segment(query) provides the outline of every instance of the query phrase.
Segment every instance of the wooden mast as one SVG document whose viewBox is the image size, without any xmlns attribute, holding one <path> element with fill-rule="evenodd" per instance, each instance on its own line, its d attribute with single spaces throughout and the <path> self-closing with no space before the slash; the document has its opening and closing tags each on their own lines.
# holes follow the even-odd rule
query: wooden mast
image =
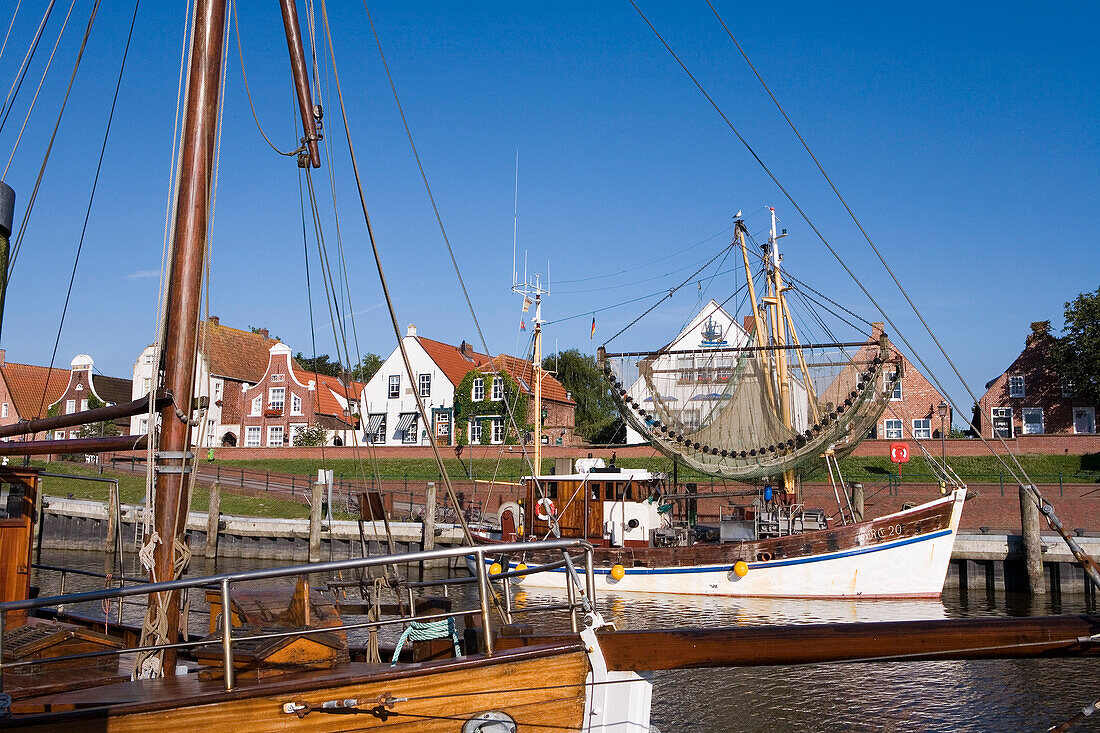
<svg viewBox="0 0 1100 733">
<path fill-rule="evenodd" d="M 766 357 L 769 364 L 772 356 L 766 351 L 766 333 L 764 323 L 758 308 L 753 278 L 745 240 L 746 229 L 743 220 L 737 219 L 735 226 L 735 238 L 739 242 L 742 252 L 747 286 L 749 293 L 749 299 L 753 313 L 755 336 L 757 346 L 760 350 L 760 354 Z M 772 381 L 768 377 L 765 381 L 769 401 L 774 407 L 775 403 Z"/>
<path fill-rule="evenodd" d="M 786 326 L 788 319 L 784 294 L 785 290 L 780 265 L 782 258 L 779 253 L 778 242 L 785 234 L 777 234 L 775 212 L 774 207 L 770 207 L 771 221 L 768 256 L 770 260 L 771 272 L 771 299 L 764 299 L 772 308 L 773 333 L 776 349 L 776 361 L 780 408 L 780 416 L 785 426 L 793 430 L 793 418 L 790 391 L 789 360 L 786 350 Z M 795 494 L 794 474 L 792 470 L 786 470 L 783 475 L 784 490 L 789 498 Z"/>
<path fill-rule="evenodd" d="M 541 365 L 541 293 L 536 289 L 535 296 L 534 337 L 533 352 L 534 410 L 535 414 L 533 423 L 535 427 L 534 444 L 534 476 L 541 476 L 542 442 L 542 385 L 543 371 Z"/>
<path fill-rule="evenodd" d="M 163 352 L 164 385 L 173 402 L 160 410 L 160 437 L 157 455 L 154 524 L 161 541 L 153 548 L 153 581 L 167 581 L 175 578 L 175 543 L 185 528 L 187 511 L 184 475 L 188 464 L 197 336 L 206 248 L 211 184 L 215 149 L 226 8 L 226 0 L 193 0 L 194 36 L 188 74 L 186 103 L 180 151 L 181 168 L 177 194 Z M 164 614 L 163 638 L 150 640 L 156 642 L 175 641 L 179 631 L 179 596 L 177 592 L 151 595 L 147 622 Z M 165 650 L 162 668 L 165 674 L 175 674 L 175 650 Z"/>
</svg>

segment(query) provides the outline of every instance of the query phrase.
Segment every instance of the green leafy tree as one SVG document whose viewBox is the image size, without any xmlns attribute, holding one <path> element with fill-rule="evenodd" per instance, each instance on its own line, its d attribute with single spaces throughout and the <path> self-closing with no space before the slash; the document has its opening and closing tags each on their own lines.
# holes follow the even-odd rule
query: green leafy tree
<svg viewBox="0 0 1100 733">
<path fill-rule="evenodd" d="M 343 371 L 343 365 L 337 360 L 331 362 L 329 354 L 324 354 L 309 358 L 305 357 L 301 351 L 295 355 L 295 359 L 303 370 L 333 377 L 339 377 Z"/>
<path fill-rule="evenodd" d="M 1100 287 L 1094 292 L 1081 293 L 1072 301 L 1066 303 L 1064 313 L 1065 326 L 1063 334 L 1057 341 L 1054 352 L 1055 365 L 1063 378 L 1073 380 L 1075 396 L 1083 402 L 1100 403 Z"/>
<path fill-rule="evenodd" d="M 327 431 L 322 427 L 318 425 L 297 427 L 294 432 L 293 441 L 294 445 L 306 447 L 321 446 L 325 444 L 327 437 Z"/>
<path fill-rule="evenodd" d="M 378 371 L 384 363 L 384 359 L 376 353 L 368 353 L 362 359 L 358 365 L 352 369 L 352 378 L 357 381 L 365 383 L 369 381 Z"/>
<path fill-rule="evenodd" d="M 477 370 L 471 370 L 455 389 L 455 428 L 458 445 L 466 445 L 469 441 L 468 427 L 471 421 L 482 421 L 481 444 L 491 444 L 492 428 L 487 417 L 505 418 L 505 444 L 519 444 L 522 438 L 513 427 L 512 420 L 508 419 L 508 410 L 510 405 L 515 424 L 525 432 L 532 428 L 527 419 L 528 400 L 513 378 L 507 372 L 488 373 Z M 491 400 L 491 387 L 494 377 L 501 377 L 503 381 L 503 400 Z M 472 397 L 472 387 L 475 379 L 483 379 L 484 395 L 482 400 L 474 401 Z"/>
<path fill-rule="evenodd" d="M 554 372 L 556 377 L 571 394 L 576 403 L 575 423 L 577 432 L 588 441 L 595 443 L 610 443 L 622 440 L 625 433 L 625 426 L 619 414 L 608 383 L 593 356 L 584 354 L 574 348 L 543 359 L 543 368 Z"/>
</svg>

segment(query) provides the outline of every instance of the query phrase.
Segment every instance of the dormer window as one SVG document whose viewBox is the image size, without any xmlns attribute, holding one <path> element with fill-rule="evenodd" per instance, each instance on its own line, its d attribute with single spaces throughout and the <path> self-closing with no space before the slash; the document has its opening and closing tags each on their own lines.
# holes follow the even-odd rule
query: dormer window
<svg viewBox="0 0 1100 733">
<path fill-rule="evenodd" d="M 499 376 L 493 376 L 491 398 L 494 401 L 498 401 L 503 399 L 503 378 Z"/>
<path fill-rule="evenodd" d="M 478 402 L 485 400 L 485 394 L 484 379 L 480 377 L 473 379 L 471 397 L 473 401 Z"/>
</svg>

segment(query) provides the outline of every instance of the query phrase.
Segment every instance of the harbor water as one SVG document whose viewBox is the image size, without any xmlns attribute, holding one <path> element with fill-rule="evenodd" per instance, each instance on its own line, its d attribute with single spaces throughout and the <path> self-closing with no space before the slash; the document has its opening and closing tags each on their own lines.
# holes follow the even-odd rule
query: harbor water
<svg viewBox="0 0 1100 733">
<path fill-rule="evenodd" d="M 668 671 L 654 674 L 652 721 L 663 733 L 695 731 L 973 731 L 1043 731 L 1066 720 L 1100 697 L 1100 660 L 1046 659 L 894 662 Z M 818 601 L 794 599 L 728 599 L 650 594 L 602 595 L 598 599 L 601 612 L 620 629 L 684 626 L 713 626 L 868 621 L 1095 613 L 1095 605 L 1083 595 L 1066 595 L 1034 599 L 1016 596 L 978 594 L 954 589 L 939 600 Z M 106 558 L 98 553 L 45 551 L 41 563 L 104 572 Z M 268 566 L 275 563 L 259 560 L 229 560 L 217 565 L 195 557 L 191 575 Z M 527 592 L 513 587 L 514 608 L 564 601 L 565 593 L 542 589 Z M 41 570 L 36 579 L 45 595 L 57 592 L 58 574 Z M 102 579 L 68 577 L 66 591 L 102 587 Z M 453 591 L 456 609 L 477 601 L 472 586 Z M 1099 712 L 1072 729 L 1076 731 L 1100 731 Z M 190 626 L 198 631 L 207 625 L 206 616 L 193 613 Z M 125 568 L 115 567 L 111 571 L 140 575 L 128 555 Z M 140 609 L 127 607 L 126 621 L 140 623 Z M 382 633 L 383 644 L 396 638 L 399 628 Z M 567 621 L 560 617 L 553 626 L 564 631 Z"/>
</svg>

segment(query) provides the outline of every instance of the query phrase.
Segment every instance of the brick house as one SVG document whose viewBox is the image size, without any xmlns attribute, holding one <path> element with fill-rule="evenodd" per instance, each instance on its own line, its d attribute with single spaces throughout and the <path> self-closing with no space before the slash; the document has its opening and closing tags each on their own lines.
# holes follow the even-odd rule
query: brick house
<svg viewBox="0 0 1100 733">
<path fill-rule="evenodd" d="M 903 440 L 928 440 L 940 438 L 941 423 L 945 432 L 950 432 L 953 412 L 943 395 L 922 375 L 901 352 L 891 344 L 890 348 L 893 356 L 900 356 L 902 361 L 902 378 L 894 387 L 885 410 L 870 434 L 870 439 Z M 884 333 L 884 323 L 872 323 L 872 338 L 856 352 L 851 361 L 834 380 L 833 385 L 843 385 L 852 383 L 850 373 L 865 369 L 879 353 L 879 343 Z M 880 388 L 885 390 L 894 378 L 894 371 L 888 367 Z M 836 391 L 832 386 L 820 395 L 822 400 L 836 402 L 837 398 L 831 395 Z M 939 407 L 941 403 L 946 404 L 947 414 L 940 422 Z"/>
<path fill-rule="evenodd" d="M 216 446 L 230 446 L 239 444 L 243 402 L 241 396 L 242 388 L 246 385 L 255 384 L 262 379 L 269 360 L 269 349 L 279 341 L 271 338 L 267 329 L 259 329 L 255 332 L 232 328 L 221 324 L 218 316 L 211 316 L 199 328 L 199 349 L 195 373 L 195 397 L 207 397 L 209 404 L 203 424 L 193 427 L 191 438 L 193 445 Z M 131 399 L 136 400 L 149 393 L 155 380 L 155 347 L 151 345 L 144 349 L 134 365 Z M 130 433 L 135 434 L 148 433 L 148 415 L 139 415 L 131 418 Z"/>
<path fill-rule="evenodd" d="M 46 416 L 50 405 L 54 403 L 64 392 L 69 382 L 70 374 L 67 370 L 24 364 L 6 362 L 6 350 L 0 348 L 0 425 L 8 425 L 23 421 Z M 43 440 L 50 436 L 40 432 L 32 436 L 26 436 L 26 440 Z M 20 437 L 11 440 L 24 439 Z"/>
<path fill-rule="evenodd" d="M 1023 350 L 1006 371 L 986 385 L 987 390 L 979 401 L 976 418 L 976 423 L 985 438 L 997 436 L 1012 438 L 1020 434 L 1096 434 L 1096 405 L 1084 403 L 1074 396 L 1074 384 L 1056 372 L 1053 357 L 1055 339 L 1050 333 L 1050 321 L 1033 322 Z"/>
<path fill-rule="evenodd" d="M 96 407 L 110 406 L 131 401 L 132 381 L 93 373 L 94 360 L 89 356 L 81 353 L 72 360 L 67 382 L 61 395 L 50 404 L 48 414 L 70 414 Z M 79 427 L 68 428 L 68 436 L 65 430 L 55 431 L 54 439 L 73 438 L 78 437 Z M 114 421 L 120 435 L 129 434 L 130 418 L 122 418 Z"/>
<path fill-rule="evenodd" d="M 541 440 L 544 445 L 575 445 L 575 417 L 576 403 L 560 382 L 550 374 L 544 373 L 542 381 L 542 427 Z M 483 391 L 490 396 L 495 387 L 491 375 L 502 372 L 506 373 L 516 382 L 528 401 L 527 409 L 528 423 L 534 425 L 533 363 L 502 353 L 477 370 L 486 374 L 487 386 Z M 503 421 L 503 415 L 498 418 Z"/>
<path fill-rule="evenodd" d="M 291 356 L 291 348 L 277 341 L 269 350 L 269 358 L 266 368 L 254 386 L 244 385 L 240 397 L 242 447 L 280 447 L 294 444 L 296 429 L 319 426 L 326 430 L 326 445 L 355 445 L 360 413 L 359 398 L 365 385 L 358 382 L 343 383 L 338 378 L 303 370 Z"/>
</svg>

